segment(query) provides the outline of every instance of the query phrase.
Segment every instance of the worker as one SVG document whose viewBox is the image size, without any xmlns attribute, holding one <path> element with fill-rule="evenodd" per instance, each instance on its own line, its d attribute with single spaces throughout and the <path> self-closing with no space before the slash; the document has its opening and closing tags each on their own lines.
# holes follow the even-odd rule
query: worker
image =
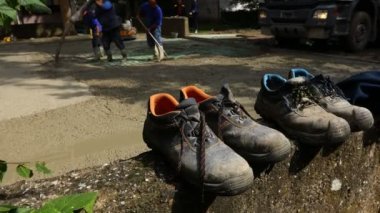
<svg viewBox="0 0 380 213">
<path fill-rule="evenodd" d="M 174 9 L 176 16 L 185 16 L 185 5 L 183 1 L 184 0 L 176 0 L 174 4 Z"/>
<path fill-rule="evenodd" d="M 198 0 L 191 0 L 191 6 L 189 14 L 190 22 L 192 29 L 193 27 L 194 33 L 198 33 L 198 21 L 199 9 L 199 5 Z"/>
<path fill-rule="evenodd" d="M 120 34 L 121 18 L 116 15 L 116 12 L 112 4 L 109 0 L 96 0 L 96 6 L 95 13 L 96 17 L 99 21 L 102 26 L 102 39 L 103 47 L 107 56 L 108 61 L 113 61 L 112 54 L 110 47 L 111 42 L 114 42 L 117 47 L 120 51 L 123 58 L 126 59 L 127 55 L 123 41 L 121 38 Z"/>
<path fill-rule="evenodd" d="M 163 16 L 161 8 L 157 4 L 156 0 L 149 0 L 143 4 L 142 5 L 138 14 L 139 18 L 144 16 L 146 23 L 146 25 L 151 34 L 153 35 L 155 39 L 159 44 L 162 47 L 161 29 Z M 155 44 L 155 43 L 154 39 L 150 36 L 148 32 L 147 33 L 147 42 L 149 47 L 153 49 L 154 49 L 154 59 L 159 59 L 159 52 L 158 48 Z"/>
<path fill-rule="evenodd" d="M 86 8 L 83 12 L 83 21 L 84 25 L 88 26 L 90 29 L 92 37 L 92 46 L 94 54 L 95 60 L 100 60 L 100 59 L 102 55 L 102 50 L 101 52 L 102 46 L 100 40 L 100 35 L 102 31 L 102 27 L 100 23 L 96 18 L 95 15 L 95 11 L 90 8 Z"/>
</svg>

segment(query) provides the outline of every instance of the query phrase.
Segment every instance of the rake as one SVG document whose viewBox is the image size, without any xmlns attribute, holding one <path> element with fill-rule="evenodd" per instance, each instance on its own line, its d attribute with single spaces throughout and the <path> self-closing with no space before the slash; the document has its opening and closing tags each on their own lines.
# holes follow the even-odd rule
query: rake
<svg viewBox="0 0 380 213">
<path fill-rule="evenodd" d="M 152 34 L 140 18 L 141 17 L 137 17 L 137 19 L 140 23 L 144 29 L 153 40 L 157 49 L 158 49 L 158 61 L 162 61 L 161 60 L 165 58 L 163 57 L 168 57 L 167 53 L 166 52 L 163 47 Z"/>
</svg>

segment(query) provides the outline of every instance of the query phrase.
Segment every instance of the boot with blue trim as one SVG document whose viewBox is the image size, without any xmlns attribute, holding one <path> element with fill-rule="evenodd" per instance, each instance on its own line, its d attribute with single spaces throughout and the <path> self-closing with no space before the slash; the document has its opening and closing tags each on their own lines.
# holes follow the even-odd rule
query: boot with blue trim
<svg viewBox="0 0 380 213">
<path fill-rule="evenodd" d="M 305 69 L 297 68 L 290 70 L 289 74 L 289 78 L 305 77 L 310 81 L 311 85 L 315 91 L 315 101 L 322 107 L 327 111 L 345 119 L 350 125 L 352 131 L 356 131 L 367 130 L 371 128 L 374 123 L 374 119 L 372 113 L 367 109 L 363 107 L 352 105 L 347 101 L 342 91 L 334 83 L 328 76 L 319 75 L 315 76 L 310 73 Z"/>
<path fill-rule="evenodd" d="M 265 74 L 262 79 L 261 88 L 256 100 L 255 107 L 256 112 L 262 117 L 275 123 L 290 137 L 295 139 L 299 142 L 311 145 L 325 145 L 342 143 L 350 136 L 350 127 L 346 120 L 328 112 L 317 104 L 314 100 L 315 95 L 314 91 L 311 87 L 309 81 L 303 77 L 298 77 L 287 80 L 281 76 L 276 74 Z"/>
</svg>

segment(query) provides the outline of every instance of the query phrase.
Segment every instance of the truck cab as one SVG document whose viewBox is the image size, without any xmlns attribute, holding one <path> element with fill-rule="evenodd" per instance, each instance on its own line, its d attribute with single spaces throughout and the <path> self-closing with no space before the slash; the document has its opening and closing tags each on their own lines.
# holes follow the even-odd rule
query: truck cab
<svg viewBox="0 0 380 213">
<path fill-rule="evenodd" d="M 359 51 L 365 48 L 368 43 L 376 40 L 378 35 L 379 23 L 379 14 L 380 0 L 260 0 L 259 23 L 263 34 L 272 35 L 278 40 L 281 41 L 293 38 L 299 39 L 325 40 L 334 38 L 344 40 L 348 49 L 352 51 Z"/>
</svg>

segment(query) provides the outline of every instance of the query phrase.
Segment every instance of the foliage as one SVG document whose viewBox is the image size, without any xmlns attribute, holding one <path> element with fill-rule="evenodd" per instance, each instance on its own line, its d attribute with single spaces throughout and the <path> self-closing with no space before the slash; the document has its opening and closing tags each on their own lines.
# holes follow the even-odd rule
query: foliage
<svg viewBox="0 0 380 213">
<path fill-rule="evenodd" d="M 34 209 L 22 207 L 18 207 L 10 205 L 0 205 L 0 213 L 58 213 L 68 213 L 79 212 L 83 210 L 88 213 L 92 213 L 95 202 L 97 198 L 97 192 L 86 192 L 88 193 L 83 193 L 65 196 L 54 199 L 47 202 L 39 209 Z"/>
<path fill-rule="evenodd" d="M 15 162 L 17 163 L 12 162 L 8 162 L 1 160 L 0 161 L 0 184 L 2 181 L 4 176 L 8 169 L 8 164 L 15 164 L 17 165 L 16 170 L 17 174 L 22 177 L 25 178 L 31 178 L 33 175 L 34 174 L 32 169 L 27 165 L 31 163 L 23 162 Z M 45 162 L 36 162 L 35 164 L 35 168 L 37 172 L 44 174 L 49 174 L 52 172 L 46 166 Z"/>
<path fill-rule="evenodd" d="M 39 210 L 35 213 L 51 213 L 55 212 L 66 213 L 71 213 L 82 209 L 89 213 L 93 212 L 93 207 L 95 203 L 97 197 L 97 193 L 95 192 L 90 192 L 86 193 L 78 194 L 66 196 L 55 199 L 48 202 Z"/>
<path fill-rule="evenodd" d="M 17 15 L 23 10 L 30 11 L 28 12 L 35 13 L 51 13 L 51 10 L 44 4 L 45 0 L 0 0 L 0 28 L 2 28 L 6 30 L 4 31 L 9 31 L 11 23 L 16 20 L 17 20 Z"/>
<path fill-rule="evenodd" d="M 39 209 L 34 209 L 26 207 L 19 207 L 11 205 L 3 204 L 0 205 L 0 213 L 68 213 L 81 212 L 83 210 L 88 213 L 92 213 L 95 202 L 97 198 L 97 192 L 88 192 L 84 193 L 64 196 L 51 200 L 47 202 Z M 31 163 L 21 162 L 17 163 L 7 162 L 0 159 L 0 183 L 8 169 L 8 164 L 17 164 L 16 171 L 19 176 L 26 178 L 31 178 L 33 175 L 33 170 L 26 165 Z M 51 170 L 47 168 L 45 162 L 35 162 L 35 168 L 37 172 L 45 174 L 50 174 Z"/>
</svg>

